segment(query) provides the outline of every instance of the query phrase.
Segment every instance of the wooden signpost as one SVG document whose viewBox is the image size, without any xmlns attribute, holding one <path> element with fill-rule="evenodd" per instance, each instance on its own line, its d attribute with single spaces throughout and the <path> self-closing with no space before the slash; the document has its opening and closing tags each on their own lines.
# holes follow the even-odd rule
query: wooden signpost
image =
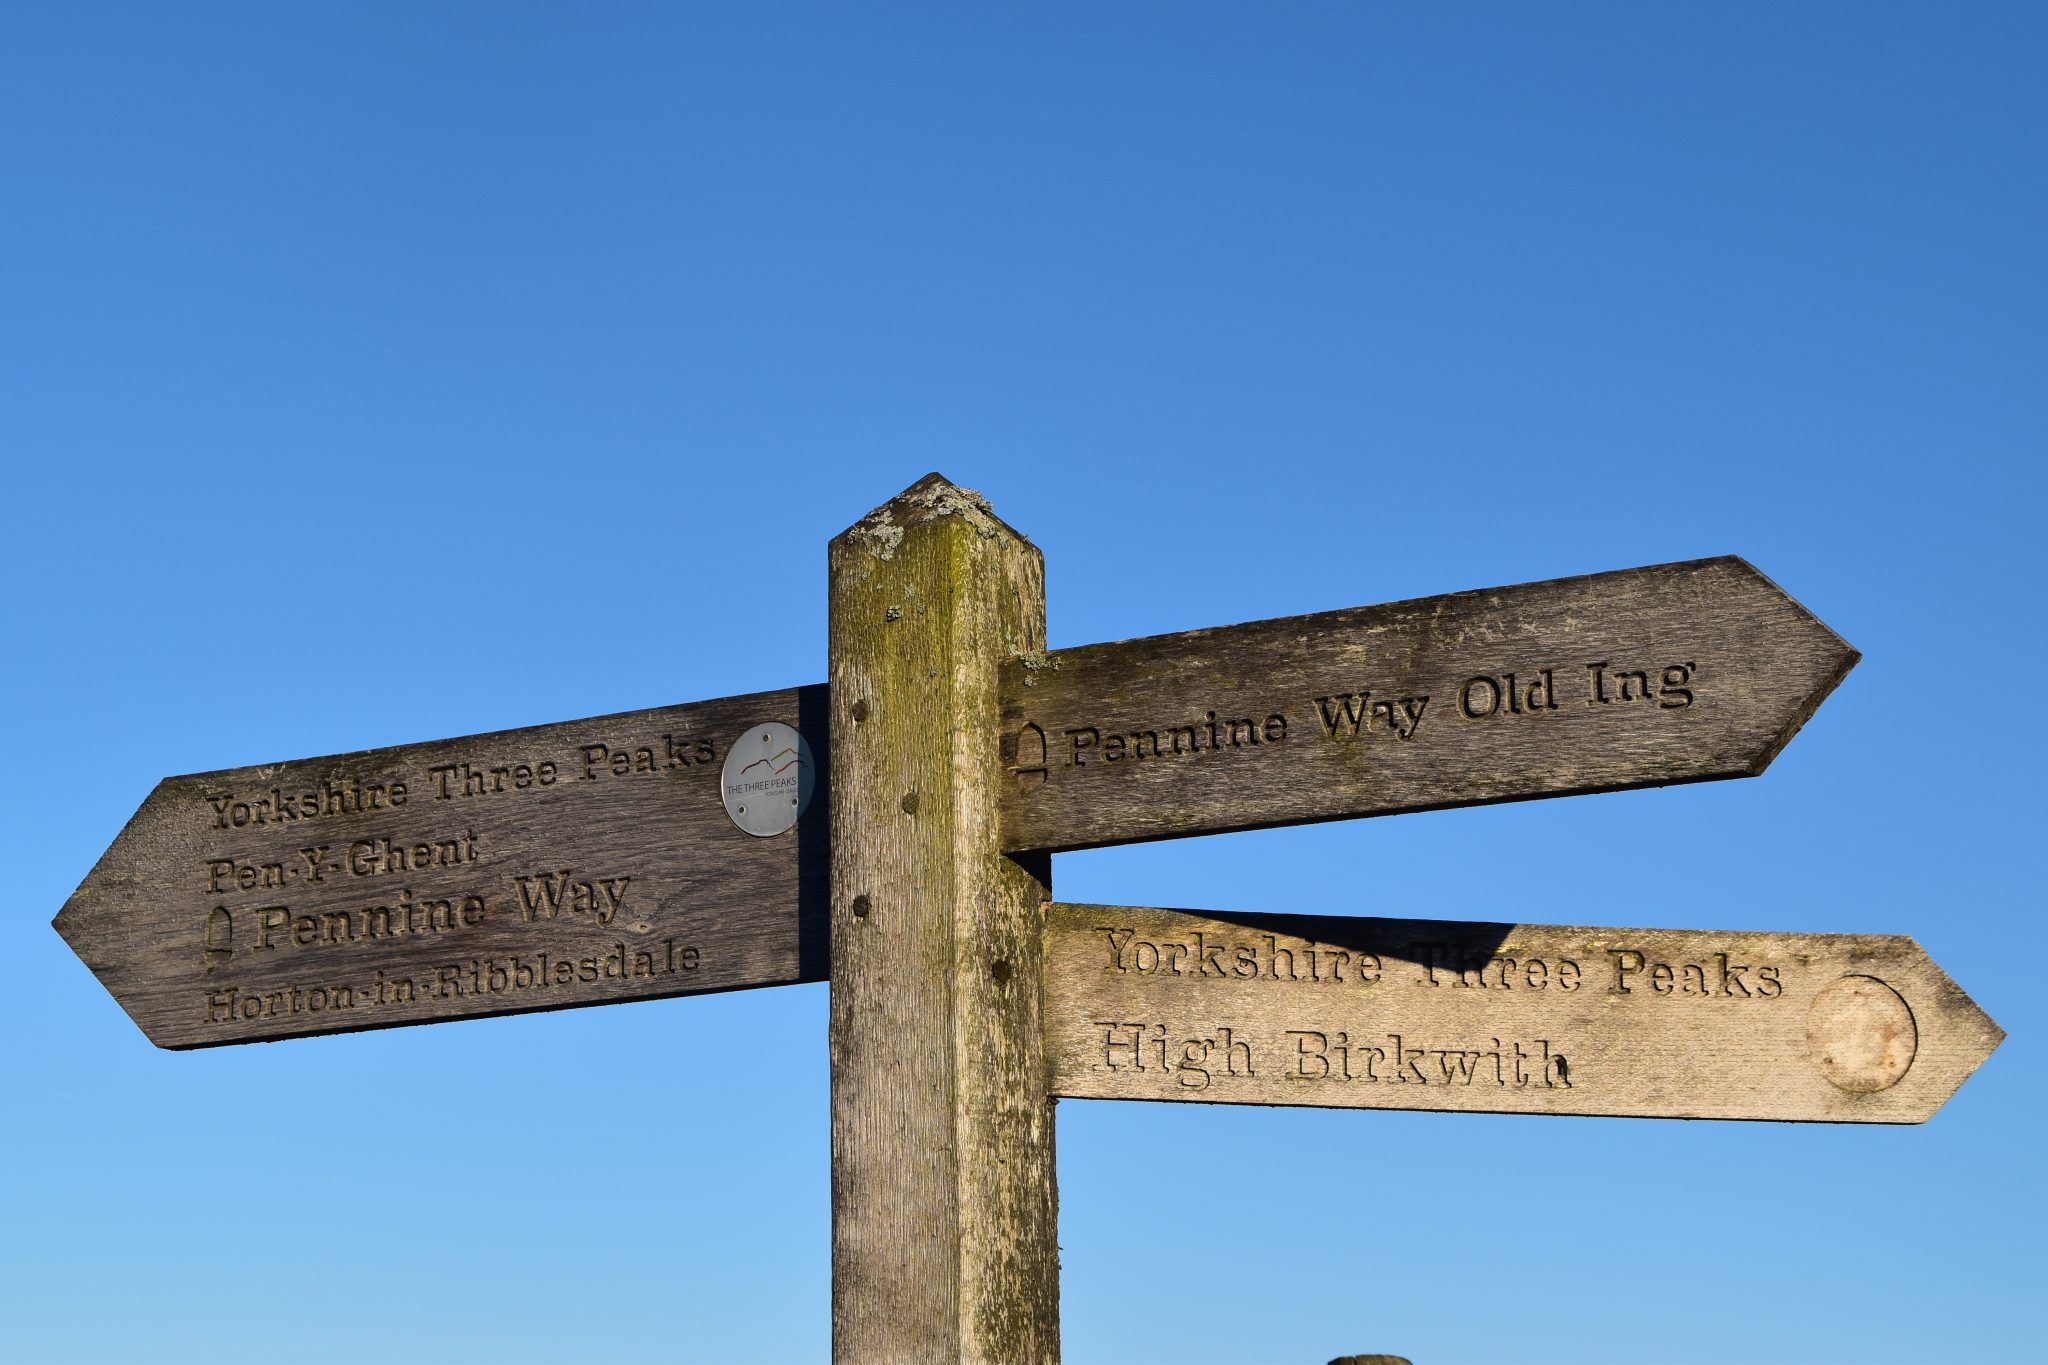
<svg viewBox="0 0 2048 1365">
<path fill-rule="evenodd" d="M 1648 1116 L 1919 1123 L 1937 1110 L 2004 1035 L 1909 938 L 1245 914 L 1052 904 L 1050 852 L 1209 832 L 1760 774 L 1857 660 L 1857 652 L 1744 561 L 1711 559 L 1047 652 L 1039 552 L 974 494 L 930 475 L 832 541 L 829 684 L 390 749 L 165 780 L 57 916 L 56 928 L 156 1044 L 184 1048 L 830 978 L 835 1358 L 841 1361 L 1054 1361 L 1059 1356 L 1052 1103 L 1058 1097 Z"/>
<path fill-rule="evenodd" d="M 1061 850 L 1295 823 L 1760 774 L 1860 656 L 1744 560 L 1722 557 L 1069 649 L 1010 662 L 1003 674 L 1005 848 Z"/>
<path fill-rule="evenodd" d="M 421 744 L 167 779 L 156 788 L 55 919 L 55 927 L 155 1044 L 187 1048 L 823 979 L 826 971 L 824 802 L 816 802 L 786 835 L 762 839 L 738 827 L 721 802 L 726 761 L 764 722 L 821 732 L 826 690 L 817 686 Z"/>
<path fill-rule="evenodd" d="M 2001 1041 L 2003 1033 L 1908 937 L 1608 928 L 1211 912 L 1055 903 L 1045 920 L 1046 1046 L 1057 1096 L 1613 1116 L 1915 1123 L 1928 1118 Z"/>
</svg>

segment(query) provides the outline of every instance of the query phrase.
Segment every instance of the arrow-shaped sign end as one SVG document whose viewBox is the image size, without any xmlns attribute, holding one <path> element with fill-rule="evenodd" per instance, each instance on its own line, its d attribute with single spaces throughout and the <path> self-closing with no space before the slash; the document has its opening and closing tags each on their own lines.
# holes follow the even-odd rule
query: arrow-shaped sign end
<svg viewBox="0 0 2048 1365">
<path fill-rule="evenodd" d="M 1944 1106 L 2003 1042 L 2008 1034 L 1977 1001 L 1967 994 L 1914 938 L 1905 939 L 1918 959 L 1920 983 L 1909 1026 L 1917 1037 L 1918 1058 L 1913 1070 L 1926 1070 L 1922 1093 L 1926 1110 L 1906 1122 L 1924 1122 Z"/>
<path fill-rule="evenodd" d="M 148 1012 L 130 1006 L 150 989 L 149 961 L 161 957 L 165 947 L 161 929 L 151 932 L 143 909 L 163 890 L 152 890 L 152 878 L 160 882 L 171 855 L 166 846 L 165 811 L 175 798 L 174 784 L 191 782 L 189 778 L 167 778 L 158 782 L 53 918 L 50 925 L 154 1046 L 176 1051 L 191 1046 L 151 1023 Z"/>
<path fill-rule="evenodd" d="M 1729 555 L 1719 561 L 1761 592 L 1772 609 L 1758 615 L 1753 624 L 1769 642 L 1772 658 L 1781 660 L 1803 689 L 1781 728 L 1768 738 L 1744 769 L 1743 776 L 1760 776 L 1863 657 L 1859 651 L 1773 580 L 1741 556 Z"/>
</svg>

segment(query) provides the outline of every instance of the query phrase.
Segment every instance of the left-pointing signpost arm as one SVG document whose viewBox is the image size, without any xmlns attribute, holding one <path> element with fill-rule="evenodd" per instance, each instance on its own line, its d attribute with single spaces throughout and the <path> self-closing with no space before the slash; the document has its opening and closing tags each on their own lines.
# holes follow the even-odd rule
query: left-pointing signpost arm
<svg viewBox="0 0 2048 1365">
<path fill-rule="evenodd" d="M 747 760 L 740 746 L 768 729 L 807 734 L 805 764 L 826 754 L 825 687 L 819 685 L 431 742 L 169 778 L 153 791 L 57 916 L 54 926 L 155 1044 L 172 1048 L 200 1047 L 817 980 L 825 974 L 825 812 L 801 805 L 818 778 L 783 760 L 785 819 L 771 838 L 743 829 L 722 799 L 725 769 Z"/>
</svg>

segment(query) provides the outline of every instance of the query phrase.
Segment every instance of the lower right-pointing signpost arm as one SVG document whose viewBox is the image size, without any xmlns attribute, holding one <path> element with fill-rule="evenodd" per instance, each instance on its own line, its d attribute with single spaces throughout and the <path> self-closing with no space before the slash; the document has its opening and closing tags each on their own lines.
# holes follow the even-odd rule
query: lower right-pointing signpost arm
<svg viewBox="0 0 2048 1365">
<path fill-rule="evenodd" d="M 1052 904 L 1044 932 L 1046 1052 L 1056 1096 L 1574 1115 L 1910 1123 L 1927 1120 L 2001 1041 L 2004 1032 L 1907 936 L 1558 926 Z"/>
</svg>

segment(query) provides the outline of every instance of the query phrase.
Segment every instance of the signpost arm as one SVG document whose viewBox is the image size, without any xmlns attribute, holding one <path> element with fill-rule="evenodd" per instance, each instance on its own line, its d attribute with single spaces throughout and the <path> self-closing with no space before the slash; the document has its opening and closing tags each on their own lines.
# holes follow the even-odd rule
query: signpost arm
<svg viewBox="0 0 2048 1365">
<path fill-rule="evenodd" d="M 830 544 L 831 824 L 831 1109 L 834 1357 L 837 1362 L 1056 1361 L 1058 1281 L 1053 1123 L 1040 1027 L 1040 920 L 1049 895 L 1050 855 L 1011 859 L 1000 852 L 999 666 L 1044 648 L 1043 564 L 1038 549 L 992 515 L 985 500 L 932 474 L 863 519 Z"/>
</svg>

